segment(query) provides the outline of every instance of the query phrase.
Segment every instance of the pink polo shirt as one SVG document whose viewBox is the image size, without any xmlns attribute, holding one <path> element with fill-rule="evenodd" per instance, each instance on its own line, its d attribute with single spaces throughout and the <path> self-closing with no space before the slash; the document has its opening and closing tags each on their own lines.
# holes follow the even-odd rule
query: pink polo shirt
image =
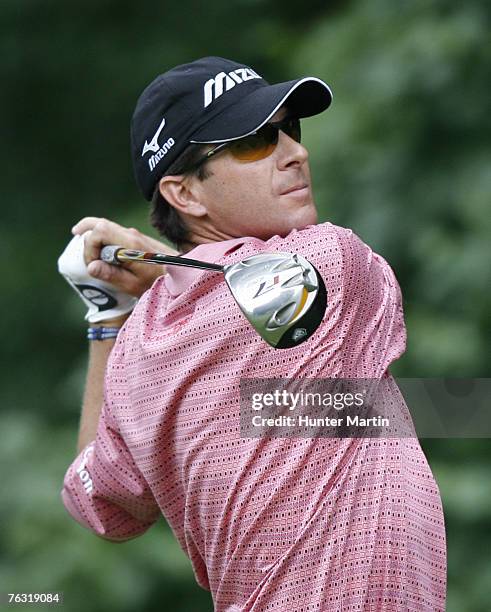
<svg viewBox="0 0 491 612">
<path fill-rule="evenodd" d="M 325 223 L 265 241 L 251 237 L 199 246 L 187 256 L 220 263 L 233 263 L 258 252 L 298 252 L 316 265 L 326 284 L 329 305 L 322 324 L 312 337 L 294 349 L 274 350 L 256 334 L 238 308 L 220 274 L 172 266 L 143 296 L 115 342 L 106 373 L 105 397 L 96 440 L 82 451 L 66 472 L 62 497 L 66 508 L 78 522 L 106 539 L 121 541 L 141 535 L 163 514 L 191 562 L 199 585 L 211 591 L 216 612 L 269 611 L 356 610 L 439 611 L 445 609 L 446 561 L 444 520 L 438 489 L 417 438 L 244 438 L 240 437 L 239 382 L 241 378 L 390 378 L 388 368 L 405 350 L 405 333 L 400 290 L 390 266 L 350 230 Z"/>
</svg>

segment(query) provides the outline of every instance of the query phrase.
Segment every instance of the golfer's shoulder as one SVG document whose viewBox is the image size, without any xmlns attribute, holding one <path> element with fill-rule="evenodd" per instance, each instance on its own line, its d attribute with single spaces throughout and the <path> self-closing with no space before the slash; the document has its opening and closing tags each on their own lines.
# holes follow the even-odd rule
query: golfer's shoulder
<svg viewBox="0 0 491 612">
<path fill-rule="evenodd" d="M 299 230 L 294 230 L 284 237 L 275 236 L 268 241 L 268 245 L 274 250 L 299 253 L 319 266 L 326 265 L 340 267 L 350 265 L 356 260 L 362 260 L 367 258 L 372 250 L 350 229 L 327 222 L 309 226 Z"/>
</svg>

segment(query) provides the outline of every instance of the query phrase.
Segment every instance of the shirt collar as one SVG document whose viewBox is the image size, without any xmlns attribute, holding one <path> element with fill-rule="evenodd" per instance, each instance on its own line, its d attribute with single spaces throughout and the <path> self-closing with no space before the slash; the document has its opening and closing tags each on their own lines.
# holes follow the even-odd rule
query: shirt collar
<svg viewBox="0 0 491 612">
<path fill-rule="evenodd" d="M 224 241 L 208 243 L 199 245 L 182 256 L 185 257 L 214 263 L 230 251 L 250 240 L 254 239 L 250 237 L 244 237 Z M 203 271 L 199 269 L 169 265 L 166 268 L 166 273 L 164 280 L 167 289 L 172 296 L 179 295 L 188 288 Z"/>
</svg>

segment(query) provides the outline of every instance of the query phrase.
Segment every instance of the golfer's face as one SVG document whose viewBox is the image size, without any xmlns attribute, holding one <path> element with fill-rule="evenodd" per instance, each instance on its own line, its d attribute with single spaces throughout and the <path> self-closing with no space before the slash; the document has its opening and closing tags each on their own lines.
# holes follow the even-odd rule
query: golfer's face
<svg viewBox="0 0 491 612">
<path fill-rule="evenodd" d="M 236 160 L 230 152 L 226 150 L 207 163 L 212 175 L 200 184 L 201 194 L 201 201 L 207 208 L 209 221 L 220 231 L 232 237 L 255 236 L 266 239 L 276 234 L 285 235 L 295 228 L 299 229 L 317 222 L 317 214 L 312 194 L 307 149 L 280 130 L 277 145 L 272 153 L 266 158 L 252 162 L 243 162 Z M 272 117 L 271 122 L 281 121 L 286 115 L 286 111 L 281 109 Z"/>
</svg>

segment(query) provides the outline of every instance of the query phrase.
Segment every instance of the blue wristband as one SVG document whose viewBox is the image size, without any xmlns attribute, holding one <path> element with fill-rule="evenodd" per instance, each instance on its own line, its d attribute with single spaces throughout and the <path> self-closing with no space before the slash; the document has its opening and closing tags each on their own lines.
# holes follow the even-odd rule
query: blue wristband
<svg viewBox="0 0 491 612">
<path fill-rule="evenodd" d="M 121 328 L 119 327 L 89 327 L 87 331 L 87 340 L 91 341 L 95 340 L 100 341 L 108 339 L 112 339 L 116 338 Z"/>
</svg>

